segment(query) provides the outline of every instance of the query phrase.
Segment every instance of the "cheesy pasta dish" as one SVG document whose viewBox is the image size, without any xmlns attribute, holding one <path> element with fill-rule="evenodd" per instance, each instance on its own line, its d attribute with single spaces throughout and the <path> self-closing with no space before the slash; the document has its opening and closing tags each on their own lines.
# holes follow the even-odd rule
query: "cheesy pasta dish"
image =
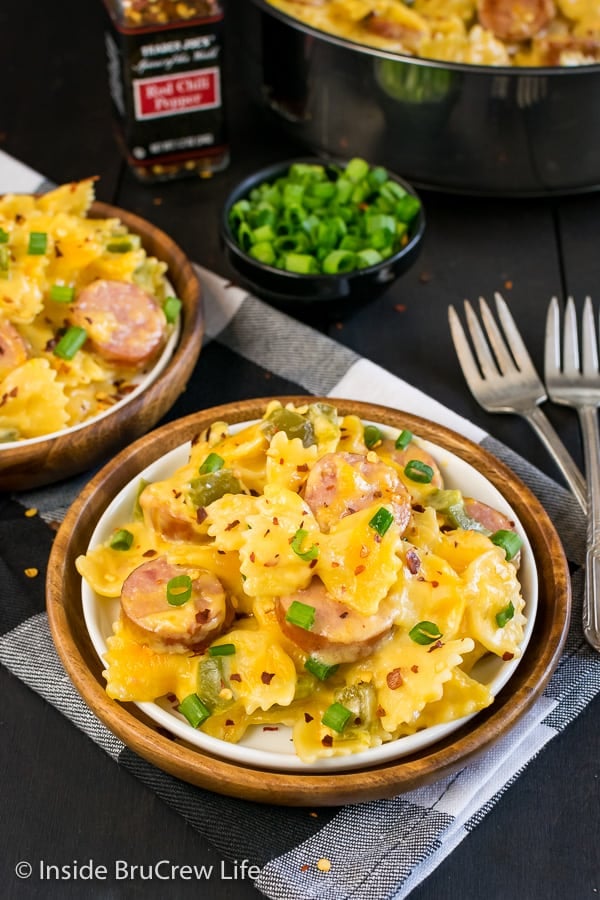
<svg viewBox="0 0 600 900">
<path fill-rule="evenodd" d="M 51 434 L 90 420 L 130 394 L 138 380 L 153 364 L 165 346 L 179 314 L 180 300 L 169 295 L 165 278 L 166 264 L 146 255 L 139 236 L 131 233 L 118 218 L 92 218 L 87 215 L 94 198 L 94 178 L 64 185 L 41 196 L 9 194 L 0 198 L 0 447 L 5 443 Z"/>
<path fill-rule="evenodd" d="M 154 701 L 162 698 L 193 727 L 224 741 L 238 742 L 250 727 L 291 727 L 296 754 L 305 762 L 363 751 L 436 724 L 450 722 L 483 709 L 494 701 L 489 688 L 471 675 L 475 663 L 488 655 L 507 660 L 519 657 L 527 617 L 517 572 L 521 541 L 512 522 L 500 512 L 444 486 L 439 465 L 408 430 L 395 437 L 319 401 L 296 407 L 270 402 L 261 420 L 236 428 L 217 421 L 192 442 L 188 461 L 162 480 L 141 484 L 132 510 L 104 541 L 77 559 L 76 567 L 102 604 L 119 598 L 119 613 L 107 642 L 105 679 L 108 696 L 121 701 Z"/>
<path fill-rule="evenodd" d="M 369 46 L 420 58 L 487 66 L 567 66 L 591 64 L 600 61 L 600 6 L 596 0 L 415 0 L 408 2 L 401 0 L 267 0 L 274 7 L 306 24 L 328 33 Z"/>
</svg>

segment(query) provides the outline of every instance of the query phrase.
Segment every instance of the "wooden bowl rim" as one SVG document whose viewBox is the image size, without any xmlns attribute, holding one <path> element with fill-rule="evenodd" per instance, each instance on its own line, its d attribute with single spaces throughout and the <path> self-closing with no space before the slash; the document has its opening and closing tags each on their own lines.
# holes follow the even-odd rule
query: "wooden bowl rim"
<svg viewBox="0 0 600 900">
<path fill-rule="evenodd" d="M 568 565 L 560 539 L 542 504 L 509 468 L 482 447 L 447 428 L 413 414 L 370 403 L 333 398 L 288 395 L 274 398 L 258 398 L 217 406 L 185 417 L 143 436 L 95 475 L 68 511 L 54 541 L 49 560 L 47 582 L 47 607 L 52 637 L 64 665 L 76 688 L 99 719 L 133 751 L 163 770 L 183 780 L 215 792 L 269 804 L 300 805 L 340 805 L 390 797 L 451 774 L 480 755 L 515 725 L 541 694 L 559 661 L 568 631 L 571 607 L 571 592 Z M 243 422 L 260 417 L 270 399 L 288 403 L 325 402 L 336 406 L 339 412 L 413 431 L 416 435 L 436 443 L 474 466 L 497 488 L 516 511 L 529 537 L 537 564 L 539 584 L 538 610 L 531 640 L 516 671 L 491 706 L 449 737 L 412 755 L 374 767 L 341 772 L 311 773 L 286 772 L 248 768 L 162 736 L 135 706 L 111 700 L 105 692 L 100 663 L 85 628 L 81 606 L 80 579 L 74 568 L 75 557 L 85 550 L 96 522 L 114 495 L 144 467 L 193 436 L 213 421 Z"/>
<path fill-rule="evenodd" d="M 50 459 L 56 466 L 59 458 L 65 462 L 53 481 L 80 472 L 89 466 L 76 459 L 75 447 L 85 440 L 96 450 L 96 457 L 88 464 L 91 468 L 102 448 L 118 431 L 120 423 L 133 421 L 143 409 L 152 408 L 155 412 L 150 428 L 171 406 L 189 378 L 200 353 L 204 331 L 204 315 L 201 284 L 190 260 L 172 238 L 149 221 L 136 214 L 100 201 L 94 201 L 89 212 L 90 218 L 119 218 L 133 232 L 141 235 L 143 244 L 157 242 L 162 252 L 153 254 L 168 264 L 168 273 L 182 288 L 182 325 L 180 335 L 170 358 L 156 379 L 128 402 L 101 418 L 93 419 L 73 431 L 65 430 L 33 444 L 14 444 L 0 450 L 0 488 L 20 490 L 28 488 L 20 484 L 21 479 L 17 476 L 17 487 L 13 488 L 9 481 L 15 466 L 29 466 L 33 478 L 39 478 L 38 466 Z M 38 486 L 51 482 L 34 480 L 31 486 Z"/>
</svg>

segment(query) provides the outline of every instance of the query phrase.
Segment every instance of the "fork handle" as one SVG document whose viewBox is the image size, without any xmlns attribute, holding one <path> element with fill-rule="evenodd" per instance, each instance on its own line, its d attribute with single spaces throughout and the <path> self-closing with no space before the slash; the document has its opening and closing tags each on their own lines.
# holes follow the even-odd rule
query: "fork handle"
<svg viewBox="0 0 600 900">
<path fill-rule="evenodd" d="M 588 481 L 588 498 L 587 543 L 585 569 L 586 578 L 583 611 L 583 628 L 586 639 L 594 649 L 600 652 L 600 433 L 596 406 L 585 406 L 578 408 L 583 438 L 585 464 Z"/>
<path fill-rule="evenodd" d="M 584 512 L 587 512 L 588 500 L 588 493 L 585 479 L 547 417 L 539 406 L 535 406 L 521 413 L 534 429 L 563 475 L 571 490 Z"/>
</svg>

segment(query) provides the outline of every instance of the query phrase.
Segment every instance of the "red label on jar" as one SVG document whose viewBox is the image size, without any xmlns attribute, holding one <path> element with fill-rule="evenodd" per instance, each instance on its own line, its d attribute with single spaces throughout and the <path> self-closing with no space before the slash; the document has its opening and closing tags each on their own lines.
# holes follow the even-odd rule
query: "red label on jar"
<svg viewBox="0 0 600 900">
<path fill-rule="evenodd" d="M 135 115 L 136 120 L 146 120 L 216 108 L 221 105 L 221 97 L 219 68 L 215 67 L 185 72 L 174 75 L 133 80 Z"/>
</svg>

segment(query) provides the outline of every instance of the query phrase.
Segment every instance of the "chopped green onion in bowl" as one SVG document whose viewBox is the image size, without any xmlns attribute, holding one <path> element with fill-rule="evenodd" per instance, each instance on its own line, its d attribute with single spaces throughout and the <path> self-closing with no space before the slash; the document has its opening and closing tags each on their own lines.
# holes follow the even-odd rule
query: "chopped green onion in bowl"
<svg viewBox="0 0 600 900">
<path fill-rule="evenodd" d="M 247 195 L 234 201 L 227 213 L 227 224 L 238 247 L 261 263 L 296 274 L 337 274 L 350 272 L 376 265 L 398 252 L 408 243 L 410 226 L 419 217 L 421 201 L 390 176 L 384 168 L 371 166 L 364 160 L 355 158 L 346 163 L 292 162 L 283 173 L 252 186 Z"/>
</svg>

